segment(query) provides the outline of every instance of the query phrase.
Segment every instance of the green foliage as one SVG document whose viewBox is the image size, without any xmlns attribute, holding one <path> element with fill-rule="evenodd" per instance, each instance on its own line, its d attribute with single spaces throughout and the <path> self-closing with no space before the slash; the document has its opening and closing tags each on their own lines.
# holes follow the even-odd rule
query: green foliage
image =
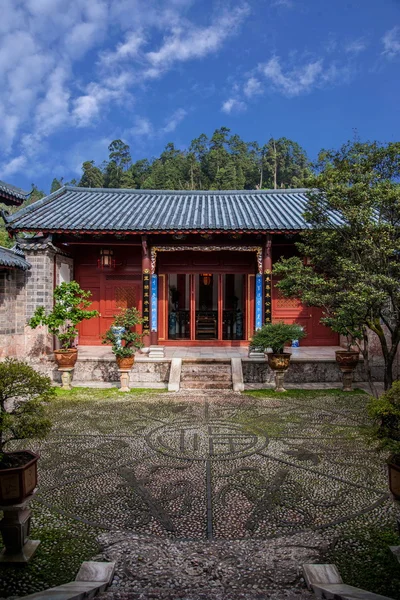
<svg viewBox="0 0 400 600">
<path fill-rule="evenodd" d="M 120 314 L 113 316 L 113 323 L 103 337 L 103 344 L 112 344 L 112 352 L 119 357 L 124 358 L 133 356 L 137 350 L 143 347 L 143 335 L 133 330 L 134 327 L 143 323 L 143 320 L 137 308 L 134 307 L 123 310 Z M 123 327 L 124 331 L 122 335 L 118 336 L 113 329 L 113 327 Z M 121 340 L 121 345 L 117 342 Z"/>
<path fill-rule="evenodd" d="M 374 398 L 370 400 L 368 407 L 369 414 L 374 419 L 375 427 L 373 432 L 375 437 L 379 440 L 379 447 L 396 454 L 400 454 L 400 381 L 396 380 L 393 384 L 390 390 L 378 398 Z"/>
<path fill-rule="evenodd" d="M 87 310 L 91 303 L 89 299 L 92 296 L 90 292 L 82 290 L 76 281 L 72 281 L 68 283 L 62 283 L 54 289 L 54 305 L 52 310 L 47 315 L 44 306 L 38 307 L 29 322 L 30 327 L 35 328 L 40 325 L 47 325 L 51 333 L 56 336 L 60 342 L 63 349 L 71 348 L 78 333 L 76 326 L 83 321 L 98 316 L 98 311 L 94 310 Z"/>
<path fill-rule="evenodd" d="M 44 438 L 50 430 L 51 424 L 46 415 L 45 406 L 55 395 L 55 390 L 52 386 L 50 378 L 40 374 L 24 362 L 9 358 L 0 363 L 0 458 L 5 445 L 12 440 L 18 440 L 30 438 Z"/>
<path fill-rule="evenodd" d="M 54 178 L 51 185 L 50 192 L 51 193 L 55 192 L 56 191 L 62 187 L 63 183 L 63 179 L 62 177 L 59 181 L 57 178 Z"/>
<path fill-rule="evenodd" d="M 295 142 L 286 138 L 272 139 L 261 147 L 256 141 L 246 142 L 236 134 L 230 134 L 229 128 L 221 127 L 209 138 L 203 134 L 191 141 L 188 150 L 178 150 L 173 143 L 168 143 L 162 153 L 151 161 L 143 158 L 132 164 L 129 146 L 121 140 L 114 140 L 109 147 L 109 160 L 100 167 L 95 166 L 94 161 L 85 161 L 82 166 L 83 174 L 79 184 L 83 187 L 132 188 L 140 189 L 203 190 L 274 188 L 297 187 L 303 185 L 310 174 L 310 164 L 304 150 Z"/>
<path fill-rule="evenodd" d="M 392 367 L 400 339 L 400 289 L 398 285 L 400 274 L 400 233 L 398 225 L 400 221 L 400 143 L 391 143 L 384 145 L 354 141 L 345 145 L 337 151 L 322 151 L 316 166 L 316 174 L 309 181 L 311 190 L 305 217 L 310 227 L 303 235 L 298 247 L 300 254 L 309 258 L 309 265 L 304 265 L 300 258 L 285 260 L 274 266 L 274 272 L 284 278 L 278 285 L 285 295 L 298 297 L 306 304 L 322 307 L 324 314 L 324 322 L 339 332 L 348 335 L 350 342 L 363 340 L 364 361 L 367 357 L 367 328 L 379 337 L 385 364 L 385 388 L 389 388 L 393 380 Z"/>
<path fill-rule="evenodd" d="M 285 343 L 295 339 L 299 340 L 305 337 L 306 333 L 301 325 L 295 324 L 288 324 L 281 322 L 275 323 L 266 323 L 254 334 L 250 343 L 250 347 L 254 349 L 261 348 L 264 350 L 271 348 L 273 353 L 279 354 L 283 353 Z"/>
</svg>

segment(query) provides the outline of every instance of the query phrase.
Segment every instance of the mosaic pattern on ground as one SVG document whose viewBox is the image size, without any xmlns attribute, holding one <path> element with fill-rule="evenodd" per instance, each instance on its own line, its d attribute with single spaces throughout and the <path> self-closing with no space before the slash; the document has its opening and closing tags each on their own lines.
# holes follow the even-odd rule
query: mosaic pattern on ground
<svg viewBox="0 0 400 600">
<path fill-rule="evenodd" d="M 40 445 L 40 491 L 38 501 L 55 511 L 106 531 L 116 529 L 181 539 L 262 539 L 297 533 L 306 530 L 322 530 L 373 510 L 388 499 L 384 466 L 376 452 L 365 444 L 362 431 L 366 424 L 366 394 L 347 395 L 320 391 L 319 395 L 274 397 L 261 397 L 224 393 L 129 396 L 118 396 L 79 403 L 54 410 L 56 422 L 51 437 Z"/>
</svg>

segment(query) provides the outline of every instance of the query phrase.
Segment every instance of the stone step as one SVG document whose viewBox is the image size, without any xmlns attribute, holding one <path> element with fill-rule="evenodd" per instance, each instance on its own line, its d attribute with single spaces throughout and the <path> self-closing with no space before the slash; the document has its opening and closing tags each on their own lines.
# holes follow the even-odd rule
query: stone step
<svg viewBox="0 0 400 600">
<path fill-rule="evenodd" d="M 197 381 L 189 380 L 181 381 L 180 389 L 232 389 L 232 381 L 202 381 L 196 380 Z"/>
<path fill-rule="evenodd" d="M 190 380 L 197 381 L 195 380 L 202 381 L 208 380 L 217 381 L 228 381 L 230 382 L 232 378 L 230 373 L 204 373 L 188 372 L 190 373 L 181 372 L 181 381 Z"/>
</svg>

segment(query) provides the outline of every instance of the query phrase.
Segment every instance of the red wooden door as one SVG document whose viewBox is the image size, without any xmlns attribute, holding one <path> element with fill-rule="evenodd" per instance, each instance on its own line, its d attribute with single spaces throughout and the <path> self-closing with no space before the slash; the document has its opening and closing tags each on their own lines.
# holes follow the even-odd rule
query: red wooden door
<svg viewBox="0 0 400 600">
<path fill-rule="evenodd" d="M 272 318 L 274 322 L 279 321 L 283 321 L 287 323 L 297 323 L 303 326 L 306 331 L 307 335 L 300 343 L 301 346 L 322 346 L 339 345 L 339 336 L 329 328 L 319 322 L 322 316 L 322 309 L 314 307 L 310 307 L 303 305 L 297 298 L 285 298 L 276 286 L 277 279 L 273 279 L 272 294 Z"/>
<path fill-rule="evenodd" d="M 79 344 L 90 345 L 98 345 L 101 338 L 101 318 L 98 317 L 82 321 L 78 328 L 79 332 L 78 338 Z M 101 297 L 100 282 L 98 277 L 85 277 L 81 279 L 80 284 L 81 288 L 91 292 L 91 304 L 88 310 L 96 310 L 101 312 Z"/>
</svg>

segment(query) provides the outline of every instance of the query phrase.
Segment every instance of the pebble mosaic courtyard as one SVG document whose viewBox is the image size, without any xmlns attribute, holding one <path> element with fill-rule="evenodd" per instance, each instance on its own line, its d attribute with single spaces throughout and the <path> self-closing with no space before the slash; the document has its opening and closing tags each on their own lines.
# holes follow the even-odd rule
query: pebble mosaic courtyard
<svg viewBox="0 0 400 600">
<path fill-rule="evenodd" d="M 48 552 L 59 552 L 64 571 L 73 570 L 78 560 L 96 557 L 117 561 L 116 579 L 104 598 L 308 598 L 299 570 L 300 564 L 363 551 L 362 531 L 394 530 L 396 508 L 389 497 L 384 460 L 366 441 L 368 396 L 360 391 L 348 395 L 337 390 L 273 392 L 263 391 L 240 394 L 230 392 L 142 393 L 120 394 L 115 390 L 75 389 L 71 394 L 61 392 L 51 409 L 54 426 L 47 440 L 29 445 L 40 452 L 40 490 L 33 504 L 36 535 L 40 539 L 44 527 L 47 533 L 35 561 L 17 578 L 13 569 L 3 569 L 0 578 L 5 582 L 0 592 L 4 597 L 43 589 L 45 580 L 52 585 L 69 579 L 61 570 L 48 572 Z M 62 542 L 68 541 L 69 554 L 63 556 Z M 50 531 L 56 530 L 50 545 Z"/>
</svg>

